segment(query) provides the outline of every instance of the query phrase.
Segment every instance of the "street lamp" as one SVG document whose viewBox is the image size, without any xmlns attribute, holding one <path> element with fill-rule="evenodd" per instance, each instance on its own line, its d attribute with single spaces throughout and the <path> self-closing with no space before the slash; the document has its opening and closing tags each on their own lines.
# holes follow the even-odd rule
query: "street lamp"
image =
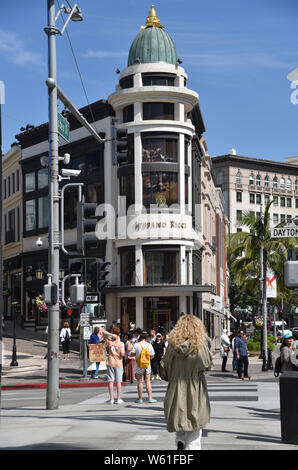
<svg viewBox="0 0 298 470">
<path fill-rule="evenodd" d="M 53 284 L 58 288 L 59 284 L 59 266 L 60 244 L 59 215 L 59 160 L 58 149 L 59 145 L 58 138 L 58 127 L 57 104 L 58 97 L 56 51 L 56 34 L 62 35 L 70 19 L 74 21 L 82 21 L 81 11 L 76 3 L 72 8 L 68 0 L 65 0 L 69 7 L 61 6 L 55 17 L 55 0 L 47 0 L 48 18 L 48 26 L 44 30 L 48 37 L 49 75 L 46 82 L 48 87 L 49 99 L 49 157 L 48 161 L 49 175 L 49 194 L 50 212 L 49 235 L 49 261 L 48 259 L 49 273 Z M 48 310 L 48 366 L 47 389 L 47 409 L 57 409 L 59 406 L 59 305 L 57 293 L 57 289 L 53 289 L 55 293 Z M 56 22 L 63 10 L 68 17 L 61 31 L 56 26 Z"/>
</svg>

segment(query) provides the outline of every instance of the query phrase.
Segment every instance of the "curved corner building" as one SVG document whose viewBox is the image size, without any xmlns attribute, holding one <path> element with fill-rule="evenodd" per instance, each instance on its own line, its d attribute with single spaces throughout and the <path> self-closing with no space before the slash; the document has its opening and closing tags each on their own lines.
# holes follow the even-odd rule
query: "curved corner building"
<svg viewBox="0 0 298 470">
<path fill-rule="evenodd" d="M 198 234 L 193 227 L 192 180 L 192 165 L 191 142 L 196 130 L 187 115 L 198 105 L 198 94 L 187 88 L 187 75 L 181 64 L 174 42 L 161 24 L 152 5 L 145 25 L 134 39 L 129 52 L 127 67 L 121 72 L 115 92 L 109 96 L 108 101 L 115 111 L 117 128 L 128 128 L 128 155 L 126 161 L 111 166 L 111 177 L 110 200 L 115 208 L 115 236 L 107 241 L 106 259 L 112 259 L 112 269 L 110 285 L 106 290 L 106 307 L 109 322 L 120 321 L 125 332 L 131 322 L 141 328 L 169 331 L 182 312 L 192 313 L 192 299 L 194 288 L 192 281 L 192 252 L 200 246 Z"/>
</svg>

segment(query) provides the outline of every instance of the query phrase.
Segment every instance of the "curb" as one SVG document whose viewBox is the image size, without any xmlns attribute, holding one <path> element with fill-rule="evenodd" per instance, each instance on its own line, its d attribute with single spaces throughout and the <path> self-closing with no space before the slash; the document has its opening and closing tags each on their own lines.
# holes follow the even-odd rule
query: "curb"
<svg viewBox="0 0 298 470">
<path fill-rule="evenodd" d="M 36 384 L 19 384 L 3 385 L 1 386 L 1 390 L 18 390 L 41 389 L 46 389 L 47 387 L 47 383 L 40 383 Z M 63 382 L 59 383 L 59 389 L 66 388 L 72 388 L 95 387 L 106 387 L 108 386 L 108 382 L 102 383 L 96 383 L 92 382 L 90 383 L 78 382 L 72 383 L 74 382 Z M 126 386 L 126 382 L 121 382 L 122 386 Z"/>
</svg>

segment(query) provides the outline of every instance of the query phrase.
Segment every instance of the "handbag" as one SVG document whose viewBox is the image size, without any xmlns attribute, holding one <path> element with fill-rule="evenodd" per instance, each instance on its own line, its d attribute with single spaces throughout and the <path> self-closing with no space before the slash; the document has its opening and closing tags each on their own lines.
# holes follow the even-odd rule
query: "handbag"
<svg viewBox="0 0 298 470">
<path fill-rule="evenodd" d="M 224 347 L 224 352 L 229 352 L 230 350 L 230 348 L 225 346 Z"/>
</svg>

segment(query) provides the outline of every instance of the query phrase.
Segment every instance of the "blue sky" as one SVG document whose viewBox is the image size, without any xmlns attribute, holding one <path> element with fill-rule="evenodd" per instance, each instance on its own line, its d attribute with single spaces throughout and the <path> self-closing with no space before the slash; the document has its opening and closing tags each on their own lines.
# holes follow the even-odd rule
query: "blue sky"
<svg viewBox="0 0 298 470">
<path fill-rule="evenodd" d="M 178 53 L 189 78 L 187 86 L 198 93 L 206 128 L 205 136 L 211 156 L 226 154 L 233 146 L 240 155 L 283 161 L 285 157 L 298 155 L 298 105 L 291 102 L 292 87 L 287 75 L 298 67 L 298 2 L 294 0 L 174 0 L 159 0 L 154 3 L 158 16 L 175 43 Z M 0 80 L 5 83 L 5 103 L 2 108 L 3 153 L 8 150 L 20 128 L 28 123 L 38 125 L 48 120 L 48 102 L 45 81 L 47 77 L 47 37 L 43 30 L 47 23 L 47 0 L 11 0 L 0 2 Z M 84 21 L 79 23 L 69 22 L 68 30 L 87 92 L 89 102 L 105 99 L 114 91 L 118 76 L 114 70 L 126 68 L 129 49 L 134 38 L 145 23 L 151 5 L 151 1 L 139 0 L 114 1 L 100 0 L 77 0 L 82 10 Z M 57 38 L 58 83 L 78 107 L 86 106 L 87 102 L 80 82 L 66 34 Z"/>
</svg>

